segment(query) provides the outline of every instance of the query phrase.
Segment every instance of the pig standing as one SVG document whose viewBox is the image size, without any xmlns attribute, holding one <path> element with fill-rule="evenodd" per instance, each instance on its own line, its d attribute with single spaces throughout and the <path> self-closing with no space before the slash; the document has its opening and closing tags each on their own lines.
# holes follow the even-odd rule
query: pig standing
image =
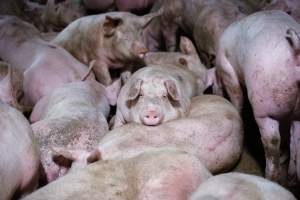
<svg viewBox="0 0 300 200">
<path fill-rule="evenodd" d="M 101 156 L 96 152 L 90 153 L 96 146 L 104 135 L 108 130 L 107 118 L 110 109 L 108 96 L 112 96 L 112 90 L 116 90 L 115 86 L 121 86 L 118 84 L 113 85 L 105 89 L 102 85 L 95 81 L 85 81 L 70 83 L 54 90 L 51 94 L 42 98 L 35 106 L 31 116 L 32 127 L 35 135 L 38 140 L 41 150 L 41 155 L 42 163 L 48 182 L 52 181 L 66 173 L 72 165 L 72 169 L 77 169 L 89 163 L 96 162 Z"/>
<path fill-rule="evenodd" d="M 233 24 L 226 29 L 220 40 L 220 47 L 218 51 L 216 73 L 220 88 L 215 87 L 215 92 L 223 95 L 224 89 L 232 102 L 240 112 L 243 105 L 243 88 L 246 88 L 248 97 L 253 109 L 255 119 L 259 127 L 262 141 L 264 147 L 266 160 L 266 168 L 265 173 L 267 178 L 278 181 L 280 180 L 280 146 L 281 140 L 279 127 L 281 122 L 288 120 L 291 125 L 290 158 L 289 173 L 291 177 L 295 177 L 297 173 L 300 179 L 300 156 L 298 155 L 300 126 L 299 122 L 300 116 L 299 91 L 300 39 L 299 35 L 300 29 L 300 25 L 287 14 L 280 11 L 265 11 L 251 15 Z"/>
<path fill-rule="evenodd" d="M 21 104 L 20 99 L 22 98 L 23 94 L 23 75 L 16 69 L 11 66 L 7 63 L 3 62 L 0 62 L 0 100 L 5 103 L 9 104 L 9 105 L 14 107 L 21 111 L 23 111 L 23 107 Z"/>
<path fill-rule="evenodd" d="M 133 199 L 146 200 L 155 200 L 159 199 L 168 200 L 186 200 L 199 185 L 211 176 L 208 170 L 200 163 L 198 159 L 181 151 L 175 150 L 162 149 L 155 151 L 151 151 L 133 158 L 107 161 L 99 161 L 86 167 L 76 173 L 71 173 L 44 187 L 27 197 L 23 200 L 43 200 L 47 199 L 56 200 L 86 199 L 93 200 L 106 200 L 111 199 L 116 200 Z"/>
<path fill-rule="evenodd" d="M 34 139 L 31 127 L 26 119 L 20 112 L 4 103 L 0 102 L 0 126 L 1 130 L 0 135 L 0 180 L 1 184 L 0 191 L 0 200 L 10 200 L 14 195 L 17 192 L 21 194 L 25 194 L 30 192 L 37 188 L 39 172 L 39 152 Z"/>
<path fill-rule="evenodd" d="M 51 44 L 40 39 L 39 31 L 31 25 L 15 17 L 9 16 L 2 16 L 0 19 L 0 46 L 5 47 L 6 48 L 0 48 L 0 58 L 14 66 L 24 74 L 24 83 L 23 88 L 26 107 L 31 108 L 41 98 L 45 95 L 51 93 L 56 88 L 66 83 L 80 80 L 88 74 L 88 68 L 79 62 L 66 51 L 57 45 Z M 92 79 L 93 77 L 92 72 L 87 79 Z"/>
<path fill-rule="evenodd" d="M 250 175 L 239 173 L 226 173 L 228 174 L 223 174 L 212 177 L 199 186 L 197 190 L 188 200 L 252 200 L 256 199 L 267 200 L 296 200 L 296 198 L 287 190 L 278 184 L 257 176 Z"/>
<path fill-rule="evenodd" d="M 112 80 L 109 71 L 110 68 L 119 68 L 125 66 L 131 62 L 140 61 L 140 59 L 147 51 L 142 41 L 142 31 L 153 18 L 160 13 L 154 13 L 141 17 L 125 12 L 111 12 L 111 13 L 89 16 L 81 18 L 73 22 L 59 34 L 52 42 L 63 47 L 68 51 L 76 58 L 83 63 L 88 64 L 93 60 L 97 60 L 93 69 L 98 81 L 106 85 L 111 84 Z"/>
<path fill-rule="evenodd" d="M 238 5 L 232 0 L 214 0 L 210 1 L 196 0 L 165 0 L 165 1 L 156 2 L 163 7 L 163 12 L 161 16 L 152 22 L 144 34 L 149 45 L 151 45 L 151 41 L 160 41 L 162 36 L 165 42 L 165 46 L 168 51 L 175 51 L 176 47 L 176 33 L 179 27 L 192 37 L 194 38 L 197 47 L 200 52 L 202 57 L 206 58 L 205 63 L 206 65 L 212 60 L 216 53 L 216 49 L 218 44 L 218 40 L 225 28 L 234 21 L 245 16 L 240 10 Z M 161 27 L 160 30 L 161 34 L 157 34 L 157 27 Z"/>
<path fill-rule="evenodd" d="M 106 135 L 101 141 L 98 148 L 101 153 L 103 160 L 118 159 L 131 157 L 141 153 L 150 149 L 154 149 L 164 147 L 175 147 L 183 150 L 195 156 L 213 173 L 223 172 L 232 168 L 238 160 L 242 152 L 243 134 L 243 128 L 241 119 L 237 110 L 231 104 L 223 98 L 212 95 L 202 95 L 192 99 L 192 103 L 186 117 L 161 124 L 161 125 L 152 127 L 131 123 L 122 127 L 113 130 Z"/>
<path fill-rule="evenodd" d="M 153 125 L 157 125 L 170 120 L 185 116 L 187 110 L 190 103 L 190 98 L 197 95 L 198 90 L 196 77 L 192 73 L 177 66 L 166 65 L 164 66 L 150 65 L 139 70 L 132 75 L 122 88 L 118 97 L 117 104 L 117 109 L 114 124 L 114 128 L 121 126 L 126 123 L 135 122 L 153 126 Z"/>
</svg>

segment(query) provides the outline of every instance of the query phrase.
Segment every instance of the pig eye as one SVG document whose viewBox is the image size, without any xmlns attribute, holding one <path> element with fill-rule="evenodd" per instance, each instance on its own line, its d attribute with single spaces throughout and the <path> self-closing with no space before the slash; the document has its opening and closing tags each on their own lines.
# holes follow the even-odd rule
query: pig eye
<svg viewBox="0 0 300 200">
<path fill-rule="evenodd" d="M 143 97 L 144 96 L 141 92 L 139 95 L 139 97 Z"/>
<path fill-rule="evenodd" d="M 169 97 L 167 95 L 163 95 L 163 98 L 167 99 Z"/>
</svg>

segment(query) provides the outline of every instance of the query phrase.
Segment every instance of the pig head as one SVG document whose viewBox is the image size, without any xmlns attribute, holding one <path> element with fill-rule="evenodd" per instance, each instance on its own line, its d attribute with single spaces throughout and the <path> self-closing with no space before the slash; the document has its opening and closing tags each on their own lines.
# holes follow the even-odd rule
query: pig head
<svg viewBox="0 0 300 200">
<path fill-rule="evenodd" d="M 130 79 L 125 84 L 121 90 L 117 102 L 117 110 L 114 127 L 120 126 L 126 123 L 134 122 L 152 126 L 161 124 L 161 123 L 184 116 L 190 101 L 190 97 L 197 95 L 197 87 L 196 78 L 189 72 L 175 66 L 162 66 L 150 65 L 134 73 Z"/>
<path fill-rule="evenodd" d="M 81 62 L 87 64 L 92 60 L 97 60 L 93 69 L 98 80 L 105 85 L 110 85 L 112 81 L 109 71 L 109 68 L 120 68 L 126 66 L 126 64 L 134 62 L 141 62 L 141 59 L 148 50 L 145 46 L 142 40 L 142 31 L 149 23 L 152 19 L 160 14 L 160 12 L 154 13 L 139 17 L 130 13 L 122 12 L 114 12 L 100 15 L 88 16 L 77 20 L 72 23 L 59 34 L 53 41 L 53 42 L 62 46 Z"/>
</svg>

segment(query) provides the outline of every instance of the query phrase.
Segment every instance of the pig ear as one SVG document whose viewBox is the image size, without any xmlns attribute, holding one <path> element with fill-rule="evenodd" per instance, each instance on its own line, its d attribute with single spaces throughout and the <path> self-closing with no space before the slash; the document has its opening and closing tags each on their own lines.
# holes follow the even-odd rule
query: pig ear
<svg viewBox="0 0 300 200">
<path fill-rule="evenodd" d="M 128 96 L 128 100 L 133 100 L 137 98 L 140 93 L 141 87 L 143 81 L 140 79 L 139 79 L 130 87 Z"/>
<path fill-rule="evenodd" d="M 197 53 L 196 49 L 195 47 L 191 40 L 186 37 L 182 36 L 181 35 L 180 42 L 180 49 L 183 54 L 192 55 L 198 54 Z"/>
<path fill-rule="evenodd" d="M 123 19 L 116 17 L 106 16 L 105 19 L 105 21 L 103 25 L 104 31 L 104 36 L 107 37 L 111 37 L 114 33 L 117 27 L 121 25 L 123 23 Z"/>
<path fill-rule="evenodd" d="M 56 147 L 52 147 L 52 159 L 57 165 L 62 166 L 69 168 L 70 168 L 73 162 L 74 161 L 76 160 L 76 156 L 71 150 L 67 150 L 63 148 Z"/>
<path fill-rule="evenodd" d="M 169 95 L 172 99 L 172 100 L 177 101 L 179 101 L 179 94 L 175 83 L 173 82 L 175 81 L 170 80 L 166 80 L 164 83 L 165 86 Z"/>
<path fill-rule="evenodd" d="M 126 72 L 122 72 L 120 76 L 121 81 L 121 85 L 123 86 L 131 76 L 132 75 L 130 71 L 124 71 Z"/>
<path fill-rule="evenodd" d="M 116 106 L 117 99 L 120 92 L 121 86 L 121 79 L 118 79 L 116 80 L 110 85 L 105 88 L 106 92 L 106 95 L 109 101 L 110 105 L 114 106 L 115 104 Z"/>
<path fill-rule="evenodd" d="M 145 15 L 140 18 L 141 19 L 142 27 L 145 28 L 148 26 L 153 19 L 161 15 L 162 15 L 163 11 L 163 8 L 160 8 L 158 11 Z"/>
<path fill-rule="evenodd" d="M 101 160 L 101 154 L 99 150 L 98 149 L 94 149 L 96 150 L 93 150 L 87 158 L 87 163 L 90 163 L 88 164 L 92 163 L 97 162 L 95 161 Z"/>
<path fill-rule="evenodd" d="M 299 53 L 300 51 L 300 37 L 299 35 L 294 29 L 290 28 L 287 31 L 286 39 L 287 39 L 291 46 L 296 52 L 297 53 Z"/>
</svg>

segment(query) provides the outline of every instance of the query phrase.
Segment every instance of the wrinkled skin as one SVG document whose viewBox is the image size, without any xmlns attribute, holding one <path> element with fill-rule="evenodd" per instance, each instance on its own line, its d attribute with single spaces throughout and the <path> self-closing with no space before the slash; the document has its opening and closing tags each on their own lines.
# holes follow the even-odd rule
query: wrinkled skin
<svg viewBox="0 0 300 200">
<path fill-rule="evenodd" d="M 197 48 L 200 52 L 206 65 L 212 60 L 215 55 L 219 37 L 227 26 L 236 20 L 245 16 L 240 9 L 240 6 L 232 0 L 231 1 L 225 0 L 214 0 L 210 1 L 198 0 L 167 0 L 160 2 L 156 2 L 163 7 L 163 14 L 157 19 L 153 20 L 149 27 L 149 32 L 145 34 L 146 39 L 150 41 L 147 45 L 151 45 L 152 40 L 157 41 L 161 41 L 161 37 L 163 37 L 162 41 L 165 41 L 165 46 L 168 51 L 175 51 L 176 47 L 176 33 L 179 27 L 180 28 L 195 40 Z M 156 30 L 159 26 L 161 34 L 151 31 L 151 29 Z"/>
<path fill-rule="evenodd" d="M 20 103 L 20 99 L 22 98 L 23 92 L 23 74 L 18 71 L 18 70 L 11 66 L 7 63 L 3 62 L 0 62 L 0 100 L 5 103 L 6 103 L 15 108 L 21 111 L 23 111 L 23 107 Z"/>
<path fill-rule="evenodd" d="M 204 95 L 193 98 L 189 111 L 186 117 L 168 122 L 160 125 L 151 127 L 133 123 L 128 124 L 109 132 L 101 141 L 98 148 L 101 153 L 103 160 L 118 159 L 132 157 L 150 149 L 154 149 L 164 147 L 173 147 L 181 149 L 195 156 L 213 173 L 218 173 L 226 171 L 232 168 L 238 160 L 242 152 L 243 132 L 242 121 L 236 109 L 226 99 L 213 95 Z"/>
<path fill-rule="evenodd" d="M 0 192 L 0 198 L 3 200 L 10 200 L 14 195 L 16 191 L 21 194 L 25 194 L 33 191 L 37 187 L 39 172 L 39 152 L 33 137 L 33 132 L 27 120 L 20 112 L 4 103 L 0 102 L 0 119 L 1 123 L 0 126 L 1 130 L 0 135 L 0 139 L 1 143 L 0 148 L 0 179 L 1 183 Z"/>
<path fill-rule="evenodd" d="M 252 200 L 256 199 L 273 200 L 296 200 L 296 198 L 286 189 L 276 183 L 270 181 L 266 179 L 256 176 L 239 173 L 226 173 L 228 174 L 223 174 L 212 177 L 199 186 L 198 190 L 188 199 L 191 200 Z"/>
<path fill-rule="evenodd" d="M 98 81 L 106 85 L 111 84 L 112 80 L 109 72 L 109 68 L 121 68 L 132 62 L 136 62 L 141 61 L 141 57 L 148 51 L 142 41 L 142 31 L 153 18 L 159 14 L 159 12 L 140 17 L 126 12 L 111 12 L 111 13 L 89 16 L 84 17 L 77 20 L 72 23 L 59 34 L 53 41 L 56 44 L 60 45 L 72 54 L 76 58 L 83 63 L 88 64 L 93 60 L 97 60 L 93 69 Z"/>
<path fill-rule="evenodd" d="M 109 0 L 83 0 L 83 2 L 86 8 L 94 10 L 103 11 L 112 10 L 125 11 L 129 12 L 136 11 L 142 11 L 150 7 L 154 4 L 155 0 Z"/>
<path fill-rule="evenodd" d="M 163 66 L 154 65 L 150 65 L 137 71 L 130 77 L 122 88 L 118 97 L 117 104 L 117 108 L 114 125 L 114 128 L 119 127 L 127 123 L 134 122 L 152 126 L 160 124 L 164 122 L 179 118 L 185 116 L 187 110 L 190 103 L 190 98 L 197 95 L 198 91 L 196 77 L 189 71 L 176 66 L 167 65 Z"/>
<path fill-rule="evenodd" d="M 191 71 L 196 77 L 198 86 L 198 94 L 202 94 L 204 91 L 206 89 L 214 83 L 215 77 L 215 68 L 207 70 L 201 61 L 195 48 L 192 42 L 186 37 L 182 36 L 180 42 L 180 52 L 148 52 L 145 56 L 144 61 L 146 65 L 158 65 L 162 66 L 167 65 L 174 65 L 179 67 L 183 69 Z"/>
<path fill-rule="evenodd" d="M 300 26 L 297 22 L 285 13 L 278 11 L 267 11 L 254 14 L 238 22 L 231 25 L 223 34 L 220 41 L 220 47 L 218 51 L 216 74 L 220 87 L 215 87 L 215 92 L 222 95 L 225 91 L 232 102 L 240 112 L 243 106 L 243 88 L 247 88 L 247 94 L 253 110 L 255 119 L 258 124 L 265 152 L 266 162 L 266 166 L 265 173 L 267 178 L 276 181 L 282 181 L 280 162 L 280 150 L 281 138 L 279 127 L 283 120 L 288 120 L 292 126 L 291 135 L 290 153 L 291 157 L 289 169 L 290 178 L 295 178 L 300 171 L 297 149 L 299 149 L 298 139 L 299 135 L 298 122 L 300 115 L 299 92 L 299 71 L 300 59 L 299 55 L 300 45 L 300 37 L 299 39 Z M 281 133 L 285 136 L 289 133 Z"/>
<path fill-rule="evenodd" d="M 111 199 L 117 200 L 132 199 L 147 200 L 151 199 L 178 200 L 186 200 L 191 194 L 200 184 L 211 176 L 208 170 L 200 163 L 198 159 L 181 151 L 175 150 L 160 149 L 155 151 L 150 151 L 141 155 L 132 158 L 120 160 L 100 161 L 88 166 L 82 170 L 76 173 L 71 173 L 44 187 L 27 197 L 23 200 L 42 200 L 46 199 L 57 200 L 72 200 L 76 195 L 76 199 L 102 200 Z"/>
<path fill-rule="evenodd" d="M 40 39 L 40 35 L 37 29 L 36 29 L 31 25 L 15 17 L 11 17 L 5 16 L 0 19 L 0 46 L 5 47 L 0 49 L 0 58 L 9 63 L 17 69 L 24 73 L 24 83 L 23 87 L 24 91 L 24 103 L 29 110 L 40 99 L 45 95 L 51 93 L 56 88 L 66 83 L 81 80 L 88 72 L 88 68 L 79 62 L 66 51 L 57 45 L 51 44 Z M 87 79 L 93 79 L 94 77 L 92 72 Z"/>
<path fill-rule="evenodd" d="M 41 159 L 48 183 L 65 174 L 70 167 L 73 170 L 77 170 L 88 164 L 97 161 L 101 156 L 96 152 L 90 153 L 96 146 L 104 135 L 108 130 L 107 117 L 110 109 L 109 104 L 108 94 L 113 88 L 105 88 L 96 81 L 84 81 L 66 84 L 57 89 L 50 95 L 43 97 L 36 105 L 31 115 L 32 128 L 41 148 Z"/>
<path fill-rule="evenodd" d="M 300 1 L 296 0 L 274 0 L 269 3 L 270 4 L 266 4 L 263 7 L 264 10 L 281 10 L 287 13 L 293 17 L 299 24 L 300 22 Z"/>
</svg>

